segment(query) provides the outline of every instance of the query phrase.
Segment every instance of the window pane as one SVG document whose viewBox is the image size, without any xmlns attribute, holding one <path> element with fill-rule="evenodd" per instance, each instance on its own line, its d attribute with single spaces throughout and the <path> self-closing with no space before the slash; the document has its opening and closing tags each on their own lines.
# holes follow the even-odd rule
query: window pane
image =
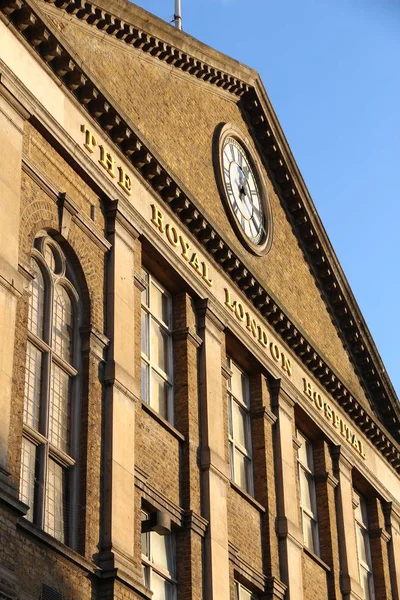
<svg viewBox="0 0 400 600">
<path fill-rule="evenodd" d="M 149 306 L 148 296 L 149 294 L 148 290 L 149 278 L 148 273 L 144 270 L 142 268 L 142 274 L 141 272 L 142 277 L 146 284 L 146 288 L 142 291 L 141 296 L 141 301 L 143 305 Z"/>
<path fill-rule="evenodd" d="M 168 399 L 170 387 L 168 383 L 164 380 L 154 371 L 152 371 L 152 388 L 150 405 L 155 410 L 162 416 L 167 419 L 168 417 Z"/>
<path fill-rule="evenodd" d="M 247 412 L 242 408 L 234 401 L 232 401 L 233 419 L 233 435 L 235 443 L 239 444 L 249 452 L 248 433 L 248 421 L 249 417 Z"/>
<path fill-rule="evenodd" d="M 168 355 L 170 335 L 162 328 L 158 325 L 156 321 L 152 319 L 151 326 L 151 361 L 166 373 L 168 374 L 169 370 L 169 364 Z"/>
<path fill-rule="evenodd" d="M 56 268 L 56 261 L 53 249 L 47 244 L 45 248 L 44 254 L 45 260 L 48 266 L 52 272 L 55 272 Z"/>
<path fill-rule="evenodd" d="M 57 286 L 54 293 L 53 312 L 53 332 L 52 347 L 57 354 L 65 360 L 69 362 L 72 356 L 72 337 L 73 333 L 72 329 L 73 321 L 72 305 L 71 300 L 65 288 L 61 286 Z"/>
<path fill-rule="evenodd" d="M 230 366 L 232 373 L 230 380 L 231 391 L 236 398 L 242 401 L 247 404 L 248 402 L 247 398 L 246 379 L 247 379 L 244 373 L 231 361 Z"/>
<path fill-rule="evenodd" d="M 164 536 L 160 535 L 156 532 L 151 532 L 151 538 L 150 542 L 151 548 L 151 560 L 155 565 L 160 566 L 167 570 L 173 577 L 175 573 L 174 556 L 174 544 L 173 535 L 166 535 Z"/>
<path fill-rule="evenodd" d="M 149 385 L 149 367 L 142 359 L 141 368 L 141 396 L 144 401 L 147 402 L 149 401 L 149 395 L 148 391 Z"/>
<path fill-rule="evenodd" d="M 42 357 L 42 353 L 32 344 L 28 342 L 27 346 L 25 376 L 24 403 L 24 422 L 28 425 L 35 429 L 39 430 L 40 403 L 41 383 Z"/>
<path fill-rule="evenodd" d="M 147 356 L 145 357 L 149 357 L 149 316 L 146 311 L 142 309 L 141 314 L 141 351 Z"/>
<path fill-rule="evenodd" d="M 151 287 L 151 312 L 155 315 L 157 319 L 169 325 L 169 299 L 167 295 L 162 291 L 152 282 Z"/>
<path fill-rule="evenodd" d="M 45 530 L 51 535 L 63 543 L 65 540 L 65 521 L 64 517 L 65 507 L 65 491 L 64 473 L 62 467 L 54 461 L 49 458 L 48 465 L 46 495 L 45 518 Z"/>
<path fill-rule="evenodd" d="M 242 585 L 237 584 L 237 594 L 238 600 L 252 600 L 252 596 L 250 592 L 241 586 Z"/>
<path fill-rule="evenodd" d="M 169 583 L 159 575 L 153 571 L 151 578 L 151 590 L 153 593 L 152 600 L 173 600 L 175 596 L 174 591 L 175 586 Z"/>
<path fill-rule="evenodd" d="M 298 450 L 298 459 L 303 465 L 307 465 L 307 451 L 306 444 L 307 442 L 303 435 L 298 431 L 297 432 L 297 438 L 301 445 L 299 449 Z"/>
<path fill-rule="evenodd" d="M 237 450 L 235 450 L 234 457 L 234 480 L 240 487 L 246 491 L 249 491 L 250 471 L 250 463 L 248 459 L 246 459 L 244 455 Z"/>
<path fill-rule="evenodd" d="M 30 289 L 31 293 L 29 300 L 28 329 L 34 334 L 40 338 L 43 338 L 43 326 L 44 304 L 45 292 L 43 276 L 36 262 L 33 259 L 31 265 L 35 272 L 35 276 L 31 283 Z"/>
<path fill-rule="evenodd" d="M 371 589 L 372 581 L 371 574 L 367 572 L 364 568 L 360 567 L 360 583 L 362 588 L 364 592 L 365 600 L 371 600 L 372 598 Z"/>
<path fill-rule="evenodd" d="M 359 558 L 359 561 L 361 561 L 365 564 L 368 564 L 368 559 L 367 548 L 368 540 L 366 539 L 368 534 L 367 531 L 363 530 L 358 524 L 356 524 L 357 538 Z"/>
<path fill-rule="evenodd" d="M 313 552 L 316 552 L 315 545 L 315 530 L 316 524 L 307 514 L 303 512 L 302 514 L 303 524 L 303 532 L 304 544 L 307 548 Z"/>
<path fill-rule="evenodd" d="M 35 477 L 36 455 L 36 446 L 25 438 L 23 438 L 22 441 L 21 464 L 20 475 L 20 500 L 30 507 L 28 512 L 26 518 L 33 522 L 34 499 Z"/>
<path fill-rule="evenodd" d="M 311 475 L 305 471 L 300 466 L 299 470 L 300 486 L 301 501 L 302 507 L 308 509 L 314 515 L 314 507 L 313 488 L 314 482 Z"/>
<path fill-rule="evenodd" d="M 50 397 L 49 416 L 49 441 L 66 453 L 69 449 L 69 414 L 70 410 L 69 393 L 69 376 L 63 370 L 53 363 L 52 365 Z"/>
</svg>

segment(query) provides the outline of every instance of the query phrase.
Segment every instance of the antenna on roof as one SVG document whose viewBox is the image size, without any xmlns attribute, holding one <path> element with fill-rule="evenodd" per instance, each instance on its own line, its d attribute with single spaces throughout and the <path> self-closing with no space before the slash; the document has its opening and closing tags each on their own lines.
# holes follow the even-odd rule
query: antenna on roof
<svg viewBox="0 0 400 600">
<path fill-rule="evenodd" d="M 175 6 L 174 23 L 176 28 L 180 30 L 182 29 L 182 21 L 181 4 L 181 0 L 175 0 Z"/>
</svg>

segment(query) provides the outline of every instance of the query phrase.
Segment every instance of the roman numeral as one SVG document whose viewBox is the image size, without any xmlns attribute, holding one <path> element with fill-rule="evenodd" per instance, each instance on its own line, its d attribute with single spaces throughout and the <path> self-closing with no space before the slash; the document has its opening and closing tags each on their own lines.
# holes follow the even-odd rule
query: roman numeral
<svg viewBox="0 0 400 600">
<path fill-rule="evenodd" d="M 226 182 L 226 188 L 229 195 L 233 194 L 233 192 L 232 187 L 230 182 Z"/>
</svg>

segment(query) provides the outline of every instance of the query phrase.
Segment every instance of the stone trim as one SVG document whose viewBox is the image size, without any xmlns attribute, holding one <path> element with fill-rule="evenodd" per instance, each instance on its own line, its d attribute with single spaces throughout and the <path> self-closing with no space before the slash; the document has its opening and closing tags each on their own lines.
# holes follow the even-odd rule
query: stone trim
<svg viewBox="0 0 400 600">
<path fill-rule="evenodd" d="M 235 481 L 230 480 L 230 484 L 231 488 L 261 513 L 263 514 L 266 512 L 266 508 L 261 504 L 250 494 L 244 490 L 234 482 Z"/>
<path fill-rule="evenodd" d="M 141 403 L 142 409 L 153 418 L 165 429 L 172 435 L 180 442 L 185 442 L 186 440 L 185 436 L 176 429 L 170 422 L 165 419 L 156 411 L 148 404 L 142 400 Z"/>
<path fill-rule="evenodd" d="M 379 357 L 357 306 L 354 301 L 318 220 L 300 175 L 293 178 L 291 172 L 296 170 L 295 164 L 289 164 L 280 148 L 284 143 L 275 134 L 276 127 L 269 123 L 267 114 L 270 110 L 259 83 L 254 87 L 248 85 L 242 98 L 244 110 L 261 145 L 266 162 L 271 170 L 276 185 L 319 283 L 358 373 L 375 406 L 385 407 L 380 416 L 392 433 L 385 432 L 351 394 L 331 368 L 311 345 L 273 298 L 258 282 L 196 207 L 195 202 L 168 174 L 161 162 L 139 139 L 132 124 L 118 113 L 108 98 L 83 71 L 67 50 L 58 41 L 50 25 L 44 23 L 26 0 L 3 0 L 0 10 L 42 58 L 49 67 L 97 122 L 138 171 L 171 208 L 233 280 L 326 389 L 346 411 L 395 469 L 400 473 L 400 452 L 391 435 L 399 439 L 400 410 L 395 393 L 382 367 Z M 87 21 L 97 21 L 102 29 L 116 30 L 115 23 L 104 14 L 98 20 L 96 15 L 87 15 Z M 54 0 L 59 7 L 71 7 L 68 11 L 77 13 L 83 9 L 81 0 Z M 146 33 L 137 45 L 144 51 L 151 51 L 152 46 Z M 209 76 L 210 83 L 223 85 L 217 76 Z M 171 62 L 178 67 L 185 63 L 182 56 Z"/>
<path fill-rule="evenodd" d="M 148 483 L 148 476 L 142 470 L 135 466 L 135 487 L 140 490 L 142 497 L 158 510 L 167 512 L 171 519 L 177 526 L 182 527 L 184 520 L 185 512 L 182 508 L 171 501 L 163 494 L 157 490 L 152 485 Z"/>
<path fill-rule="evenodd" d="M 369 535 L 370 539 L 381 539 L 387 543 L 390 541 L 392 536 L 383 528 L 376 528 L 378 529 L 369 530 Z"/>
<path fill-rule="evenodd" d="M 48 546 L 52 547 L 57 552 L 83 569 L 88 573 L 95 574 L 99 571 L 99 567 L 82 556 L 67 546 L 63 544 L 45 532 L 34 525 L 29 521 L 23 518 L 20 518 L 17 523 L 17 527 L 24 530 L 27 533 L 35 537 Z"/>
<path fill-rule="evenodd" d="M 172 331 L 172 335 L 173 341 L 186 340 L 192 344 L 195 348 L 199 348 L 202 345 L 203 341 L 196 333 L 191 327 L 187 327 Z"/>
<path fill-rule="evenodd" d="M 202 537 L 205 537 L 209 524 L 207 520 L 203 517 L 192 510 L 187 510 L 184 514 L 184 526 L 190 529 Z"/>
<path fill-rule="evenodd" d="M 229 557 L 230 561 L 234 564 L 234 570 L 238 573 L 240 577 L 252 584 L 261 591 L 264 591 L 266 582 L 266 578 L 263 573 L 258 571 L 251 566 L 241 555 L 239 549 L 230 542 L 228 543 Z"/>
<path fill-rule="evenodd" d="M 317 555 L 309 550 L 306 546 L 303 546 L 303 552 L 308 556 L 328 573 L 331 572 L 331 568 Z"/>
<path fill-rule="evenodd" d="M 325 483 L 325 482 L 331 486 L 331 487 L 335 488 L 337 487 L 339 483 L 338 479 L 328 472 L 320 472 L 322 473 L 317 473 L 314 475 L 314 479 L 316 483 Z"/>
<path fill-rule="evenodd" d="M 157 58 L 176 68 L 188 73 L 200 80 L 206 81 L 239 97 L 249 90 L 250 86 L 243 81 L 221 70 L 217 69 L 169 44 L 157 37 L 135 27 L 129 23 L 96 6 L 96 4 L 82 0 L 44 0 L 60 8 L 113 37 Z"/>
<path fill-rule="evenodd" d="M 277 420 L 277 416 L 273 413 L 268 408 L 264 406 L 265 407 L 260 407 L 255 409 L 251 409 L 250 413 L 251 417 L 252 420 L 262 418 L 272 425 L 274 425 L 275 424 Z"/>
<path fill-rule="evenodd" d="M 147 285 L 145 281 L 142 277 L 140 273 L 135 272 L 134 275 L 134 283 L 136 288 L 141 292 L 145 291 L 147 289 Z"/>
<path fill-rule="evenodd" d="M 267 577 L 266 580 L 266 587 L 265 585 L 266 595 L 262 596 L 260 600 L 285 600 L 286 596 L 287 586 L 281 581 L 274 577 Z"/>
</svg>

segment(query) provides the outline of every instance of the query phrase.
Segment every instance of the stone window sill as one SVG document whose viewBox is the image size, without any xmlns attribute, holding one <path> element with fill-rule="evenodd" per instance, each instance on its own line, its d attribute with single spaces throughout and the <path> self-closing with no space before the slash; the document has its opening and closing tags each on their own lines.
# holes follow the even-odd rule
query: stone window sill
<svg viewBox="0 0 400 600">
<path fill-rule="evenodd" d="M 305 554 L 306 554 L 315 562 L 327 572 L 331 572 L 331 568 L 318 556 L 304 546 L 303 545 L 303 550 Z"/>
<path fill-rule="evenodd" d="M 238 486 L 235 482 L 231 481 L 230 482 L 231 488 L 233 489 L 246 500 L 261 513 L 265 513 L 266 511 L 265 507 L 262 506 L 255 498 Z"/>
<path fill-rule="evenodd" d="M 159 414 L 146 403 L 142 399 L 142 409 L 146 412 L 152 417 L 165 429 L 175 437 L 178 441 L 185 442 L 186 439 L 184 435 L 179 432 L 174 426 Z"/>
<path fill-rule="evenodd" d="M 32 523 L 24 518 L 20 518 L 18 522 L 18 526 L 29 534 L 35 537 L 48 546 L 52 547 L 57 552 L 66 558 L 90 573 L 95 573 L 100 569 L 95 565 L 76 552 L 64 544 L 60 542 Z"/>
</svg>

